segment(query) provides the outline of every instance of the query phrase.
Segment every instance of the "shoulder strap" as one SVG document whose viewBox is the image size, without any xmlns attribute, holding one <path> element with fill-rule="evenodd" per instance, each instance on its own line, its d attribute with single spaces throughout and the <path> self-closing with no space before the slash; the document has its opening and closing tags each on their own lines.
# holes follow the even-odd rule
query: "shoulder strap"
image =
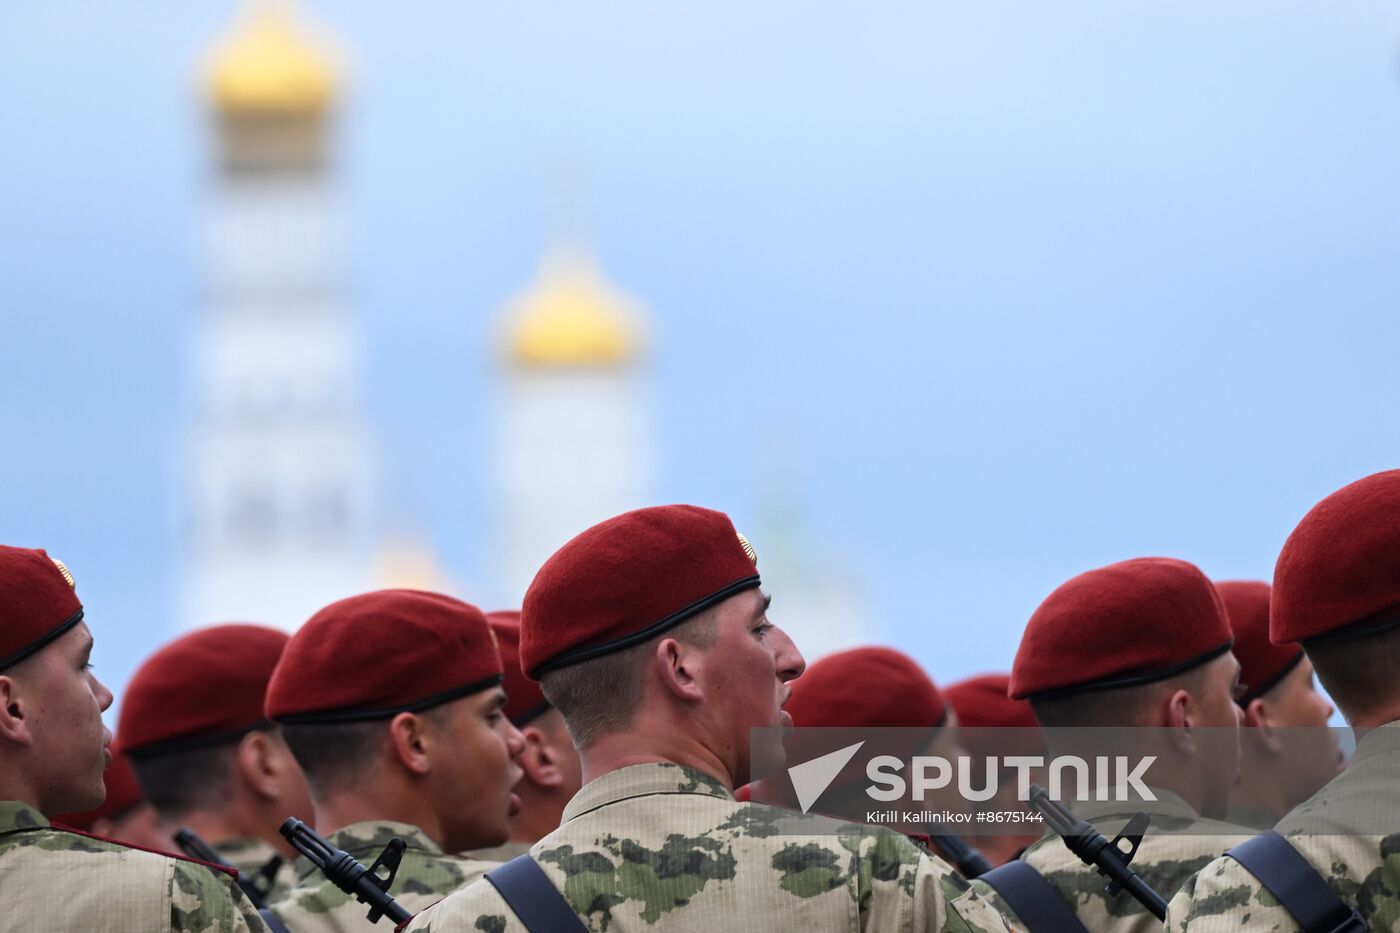
<svg viewBox="0 0 1400 933">
<path fill-rule="evenodd" d="M 1276 898 L 1306 933 L 1365 933 L 1369 928 L 1356 909 L 1345 902 L 1335 893 L 1322 876 L 1290 842 L 1276 832 L 1265 832 L 1230 849 L 1225 853 L 1244 867 Z"/>
<path fill-rule="evenodd" d="M 979 876 L 977 880 L 985 882 L 1001 895 L 1031 933 L 1088 933 L 1087 929 L 1056 890 L 1034 867 L 1022 860 L 1014 860 Z"/>
<path fill-rule="evenodd" d="M 259 915 L 271 933 L 291 933 L 288 929 L 276 914 L 269 908 L 263 908 L 259 910 Z"/>
<path fill-rule="evenodd" d="M 510 908 L 531 933 L 586 933 L 587 929 L 570 905 L 529 853 L 525 853 L 488 872 L 485 877 L 497 890 Z"/>
</svg>

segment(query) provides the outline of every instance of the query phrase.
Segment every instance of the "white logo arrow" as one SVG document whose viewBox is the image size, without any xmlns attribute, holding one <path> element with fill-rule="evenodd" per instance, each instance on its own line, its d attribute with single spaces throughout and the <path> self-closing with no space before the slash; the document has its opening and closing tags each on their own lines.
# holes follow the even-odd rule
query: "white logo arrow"
<svg viewBox="0 0 1400 933">
<path fill-rule="evenodd" d="M 806 814 L 811 807 L 863 745 L 864 741 L 857 743 L 789 768 L 788 772 L 802 812 Z"/>
</svg>

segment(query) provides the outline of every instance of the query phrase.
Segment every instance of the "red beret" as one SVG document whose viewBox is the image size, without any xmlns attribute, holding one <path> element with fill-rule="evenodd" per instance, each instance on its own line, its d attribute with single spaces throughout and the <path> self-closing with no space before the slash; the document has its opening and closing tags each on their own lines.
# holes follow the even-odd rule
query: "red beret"
<svg viewBox="0 0 1400 933">
<path fill-rule="evenodd" d="M 40 549 L 25 549 L 0 545 L 0 672 L 30 656 L 74 627 L 83 619 L 83 607 L 76 596 L 73 579 L 67 568 Z"/>
<path fill-rule="evenodd" d="M 1400 469 L 1371 475 L 1329 495 L 1308 512 L 1286 541 L 1275 567 L 1269 637 L 1276 644 L 1361 634 L 1400 623 Z"/>
<path fill-rule="evenodd" d="M 1183 561 L 1164 558 L 1142 558 L 1121 562 L 1081 574 L 1061 585 L 1037 608 L 1028 623 L 1014 661 L 1009 692 L 1015 698 L 1066 694 L 1144 684 L 1175 676 L 1223 654 L 1231 646 L 1231 634 L 1223 605 L 1211 582 L 1196 566 Z"/>
<path fill-rule="evenodd" d="M 797 727 L 928 727 L 942 725 L 948 716 L 945 701 L 935 684 L 917 662 L 901 652 L 886 647 L 861 647 L 831 654 L 811 664 L 802 676 L 792 682 L 792 696 L 784 707 Z"/>
<path fill-rule="evenodd" d="M 507 717 L 519 729 L 548 710 L 551 706 L 536 683 L 525 676 L 521 668 L 519 648 L 520 634 L 520 611 L 506 610 L 487 613 L 487 618 L 495 634 L 500 651 L 504 675 L 504 688 L 508 699 L 504 708 Z"/>
<path fill-rule="evenodd" d="M 263 626 L 244 624 L 210 626 L 187 634 L 162 647 L 139 667 L 125 690 L 116 732 L 123 737 L 123 748 L 135 758 L 212 746 L 235 739 L 266 723 L 262 705 L 270 678 L 290 637 L 283 632 Z"/>
<path fill-rule="evenodd" d="M 990 673 L 965 679 L 944 688 L 944 695 L 958 717 L 961 744 L 975 755 L 1004 755 L 1011 752 L 1030 755 L 1043 752 L 1044 743 L 1030 703 L 1023 699 L 1013 699 L 1008 695 L 1010 674 Z"/>
<path fill-rule="evenodd" d="M 636 510 L 612 518 L 583 531 L 552 555 L 536 575 L 524 598 L 521 629 L 521 667 L 536 680 L 542 673 L 620 650 L 650 639 L 738 593 L 761 585 L 753 551 L 724 513 L 687 505 L 673 505 Z"/>
<path fill-rule="evenodd" d="M 359 722 L 387 718 L 401 712 L 418 712 L 502 683 L 502 661 L 490 626 L 480 609 L 445 595 L 416 590 L 383 590 L 343 599 L 320 610 L 297 631 L 286 648 L 269 684 L 265 707 L 268 718 L 286 724 Z"/>
<path fill-rule="evenodd" d="M 1038 723 L 1028 701 L 1010 698 L 1009 693 L 1010 674 L 990 673 L 965 679 L 950 685 L 944 689 L 944 695 L 957 714 L 960 726 L 972 728 L 995 727 L 1015 727 L 1038 728 Z"/>
<path fill-rule="evenodd" d="M 118 750 L 115 741 L 108 746 L 113 755 L 112 764 L 104 771 L 103 778 L 106 789 L 106 798 L 98 808 L 80 813 L 58 815 L 53 818 L 54 822 L 86 832 L 90 831 L 97 820 L 105 818 L 116 819 L 143 802 L 143 797 L 132 766 L 126 754 Z"/>
<path fill-rule="evenodd" d="M 1233 652 L 1241 665 L 1241 683 L 1243 690 L 1238 702 L 1243 706 L 1268 691 L 1299 663 L 1304 654 L 1299 644 L 1274 645 L 1269 641 L 1270 584 L 1260 581 L 1224 581 L 1214 584 L 1225 606 L 1234 637 Z"/>
</svg>

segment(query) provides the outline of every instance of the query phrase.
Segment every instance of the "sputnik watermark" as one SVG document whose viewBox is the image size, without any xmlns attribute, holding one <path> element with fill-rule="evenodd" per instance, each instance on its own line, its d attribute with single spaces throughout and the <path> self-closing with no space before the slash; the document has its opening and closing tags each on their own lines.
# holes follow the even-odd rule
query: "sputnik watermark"
<svg viewBox="0 0 1400 933">
<path fill-rule="evenodd" d="M 884 803 L 906 799 L 922 803 L 928 794 L 950 788 L 956 780 L 956 791 L 963 800 L 980 803 L 995 798 L 1000 790 L 1000 772 L 1015 771 L 1016 799 L 1022 803 L 1029 801 L 1033 769 L 1047 769 L 1050 797 L 1061 801 L 1067 772 L 1078 790 L 1073 800 L 1156 801 L 1157 797 L 1143 780 L 1157 756 L 1145 756 L 1133 761 L 1127 756 L 1096 756 L 1091 759 L 1066 754 L 1049 759 L 1034 755 L 986 756 L 976 761 L 970 756 L 915 756 L 907 760 L 891 755 L 877 755 L 866 761 L 865 776 L 870 783 L 864 790 L 871 799 Z M 865 743 L 861 741 L 787 768 L 801 813 L 807 813 Z M 882 822 L 903 811 L 871 811 L 868 822 Z M 945 811 L 947 823 L 971 820 L 969 815 Z M 928 822 L 937 815 L 921 810 L 919 822 Z M 981 765 L 982 786 L 974 786 L 975 773 Z"/>
<path fill-rule="evenodd" d="M 956 774 L 957 792 L 965 800 L 981 802 L 995 798 L 999 789 L 999 774 L 1002 769 L 1016 770 L 1017 801 L 1029 801 L 1032 769 L 1048 767 L 1044 756 L 987 756 L 981 759 L 985 766 L 982 788 L 973 787 L 973 758 L 960 755 L 953 760 L 936 756 L 916 756 L 909 761 L 912 780 L 907 781 L 900 773 L 907 763 L 891 754 L 870 758 L 866 768 L 867 778 L 875 784 L 866 790 L 873 799 L 887 802 L 911 797 L 916 802 L 923 801 L 927 793 L 948 788 Z M 1128 756 L 1097 756 L 1092 759 L 1093 794 L 1088 793 L 1092 760 L 1066 754 L 1048 761 L 1049 794 L 1053 800 L 1067 799 L 1061 794 L 1066 771 L 1073 771 L 1074 785 L 1080 789 L 1074 799 L 1108 801 L 1145 800 L 1154 801 L 1158 799 L 1143 781 L 1146 771 L 1156 760 L 1156 756 L 1144 756 L 1132 765 Z"/>
</svg>

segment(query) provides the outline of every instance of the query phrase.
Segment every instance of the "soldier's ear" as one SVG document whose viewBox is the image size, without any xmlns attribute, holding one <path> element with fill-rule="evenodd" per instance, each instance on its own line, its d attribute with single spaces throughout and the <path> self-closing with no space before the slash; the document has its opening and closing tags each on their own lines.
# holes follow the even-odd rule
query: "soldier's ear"
<svg viewBox="0 0 1400 933">
<path fill-rule="evenodd" d="M 698 652 L 688 650 L 686 646 L 674 638 L 663 638 L 657 643 L 652 659 L 653 667 L 666 692 L 681 702 L 692 703 L 702 701 L 704 693 L 697 679 L 697 671 L 693 668 L 700 658 Z"/>
<path fill-rule="evenodd" d="M 431 755 L 429 746 L 431 742 L 425 720 L 418 714 L 406 712 L 397 714 L 389 723 L 389 741 L 394 757 L 402 767 L 416 775 L 427 775 L 431 770 Z"/>
<path fill-rule="evenodd" d="M 1187 690 L 1177 688 L 1164 701 L 1163 713 L 1170 744 L 1187 757 L 1193 757 L 1200 751 L 1193 730 L 1196 725 L 1197 712 L 1193 697 Z"/>
<path fill-rule="evenodd" d="M 27 700 L 21 696 L 23 691 L 19 683 L 9 676 L 0 676 L 0 738 L 19 745 L 32 745 L 33 739 L 27 720 Z"/>
<path fill-rule="evenodd" d="M 1283 750 L 1281 736 L 1274 724 L 1271 707 L 1261 698 L 1255 698 L 1243 710 L 1244 719 L 1242 733 L 1247 740 L 1251 740 L 1273 755 L 1281 754 Z"/>
</svg>

